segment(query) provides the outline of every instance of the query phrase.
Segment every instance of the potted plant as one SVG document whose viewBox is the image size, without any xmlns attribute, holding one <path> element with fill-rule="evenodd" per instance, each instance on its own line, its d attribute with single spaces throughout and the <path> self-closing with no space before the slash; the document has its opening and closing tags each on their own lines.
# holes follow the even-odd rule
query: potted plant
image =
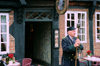
<svg viewBox="0 0 100 66">
<path fill-rule="evenodd" d="M 90 50 L 87 51 L 87 56 L 90 57 L 92 56 L 92 54 Z"/>
</svg>

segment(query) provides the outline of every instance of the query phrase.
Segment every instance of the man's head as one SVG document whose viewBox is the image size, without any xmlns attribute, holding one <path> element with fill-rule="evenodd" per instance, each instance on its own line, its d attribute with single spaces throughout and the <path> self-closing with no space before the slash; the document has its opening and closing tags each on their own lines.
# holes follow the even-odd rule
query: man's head
<svg viewBox="0 0 100 66">
<path fill-rule="evenodd" d="M 73 27 L 69 27 L 67 30 L 69 36 L 70 35 L 71 37 L 75 37 L 75 29 L 77 29 Z"/>
</svg>

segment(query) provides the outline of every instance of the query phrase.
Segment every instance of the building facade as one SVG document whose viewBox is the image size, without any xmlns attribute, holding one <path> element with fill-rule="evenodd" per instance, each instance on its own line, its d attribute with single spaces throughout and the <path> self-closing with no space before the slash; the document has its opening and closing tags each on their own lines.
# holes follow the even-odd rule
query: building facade
<svg viewBox="0 0 100 66">
<path fill-rule="evenodd" d="M 36 0 L 38 1 L 32 0 L 1 0 L 0 3 L 0 40 L 1 38 L 0 45 L 0 55 L 4 55 L 8 53 L 14 53 L 15 59 L 17 60 L 25 58 L 31 58 L 32 60 L 32 64 L 38 64 L 48 66 L 58 66 L 59 64 L 59 40 L 58 36 L 59 34 L 59 30 L 58 15 L 55 9 L 55 1 L 53 0 Z"/>
<path fill-rule="evenodd" d="M 62 51 L 63 51 L 61 47 L 61 42 L 63 37 L 64 38 L 67 34 L 67 28 L 71 26 L 75 27 L 75 28 L 77 28 L 77 24 L 80 23 L 80 27 L 79 32 L 78 34 L 77 31 L 79 29 L 76 29 L 76 36 L 77 35 L 79 35 L 81 42 L 81 43 L 84 47 L 84 51 L 83 49 L 81 56 L 83 57 L 86 56 L 88 50 L 91 50 L 93 55 L 98 55 L 99 57 L 100 53 L 99 55 L 100 52 L 99 49 L 100 51 L 99 44 L 100 46 L 99 42 L 100 44 L 99 39 L 100 41 L 99 36 L 100 31 L 99 33 L 100 29 L 98 28 L 100 27 L 99 24 L 99 11 L 100 13 L 99 6 L 99 1 L 97 0 L 96 1 L 94 0 L 89 1 L 91 0 L 80 0 L 82 1 L 78 0 L 77 1 L 73 0 L 69 0 L 69 5 L 68 9 L 65 13 L 65 14 L 59 16 L 59 23 L 60 27 L 59 25 L 60 33 L 60 44 L 59 53 L 60 51 L 59 56 L 59 64 L 61 64 Z"/>
<path fill-rule="evenodd" d="M 69 4 L 68 9 L 63 15 L 59 15 L 56 10 L 56 5 L 55 7 L 56 0 L 15 0 L 0 0 L 0 40 L 0 55 L 3 55 L 9 53 L 14 53 L 15 55 L 15 59 L 17 60 L 22 59 L 26 57 L 32 58 L 32 64 L 39 64 L 49 66 L 57 66 L 61 65 L 62 49 L 61 44 L 62 38 L 64 38 L 67 34 L 67 28 L 71 26 L 75 27 L 76 29 L 78 21 L 80 24 L 80 32 L 75 34 L 80 35 L 81 43 L 84 47 L 84 49 L 82 52 L 82 57 L 86 56 L 86 52 L 89 50 L 91 50 L 94 55 L 100 55 L 100 47 L 99 49 L 100 41 L 100 1 L 98 0 L 69 0 Z"/>
</svg>

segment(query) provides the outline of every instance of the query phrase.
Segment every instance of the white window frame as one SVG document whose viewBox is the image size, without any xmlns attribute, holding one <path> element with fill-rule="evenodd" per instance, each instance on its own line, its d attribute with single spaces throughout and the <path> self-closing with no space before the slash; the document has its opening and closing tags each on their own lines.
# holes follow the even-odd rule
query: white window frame
<svg viewBox="0 0 100 66">
<path fill-rule="evenodd" d="M 74 27 L 77 28 L 78 21 L 78 13 L 84 13 L 85 15 L 85 41 L 79 41 L 82 43 L 87 43 L 87 12 L 85 11 L 67 11 L 65 14 L 65 36 L 67 36 L 67 19 L 68 21 L 67 16 L 68 12 L 69 14 L 74 13 L 75 17 L 74 18 L 75 23 Z M 77 29 L 76 30 L 76 37 L 77 35 Z M 71 19 L 72 18 L 68 19 L 71 20 Z M 71 17 L 71 16 L 70 15 L 70 17 Z"/>
<path fill-rule="evenodd" d="M 96 42 L 100 42 L 100 40 L 97 39 L 97 21 L 100 21 L 100 20 L 97 20 L 97 14 L 99 14 L 100 16 L 100 12 L 95 12 L 95 34 Z"/>
<path fill-rule="evenodd" d="M 9 53 L 9 13 L 0 13 L 0 54 L 5 54 Z M 6 51 L 1 51 L 1 26 L 2 25 L 6 25 L 7 27 L 6 31 L 8 32 L 2 33 L 3 34 L 5 34 L 6 33 L 7 37 L 6 47 Z M 6 24 L 2 24 L 4 23 L 1 24 L 1 20 L 1 15 L 5 15 L 6 17 Z"/>
</svg>

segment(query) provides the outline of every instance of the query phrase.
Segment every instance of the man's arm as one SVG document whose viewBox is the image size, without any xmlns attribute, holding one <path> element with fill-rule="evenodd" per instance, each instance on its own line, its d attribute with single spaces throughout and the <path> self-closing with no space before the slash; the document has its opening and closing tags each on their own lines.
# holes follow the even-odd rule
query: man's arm
<svg viewBox="0 0 100 66">
<path fill-rule="evenodd" d="M 63 51 L 70 52 L 76 51 L 75 50 L 74 44 L 71 45 L 67 43 L 69 43 L 67 40 L 63 39 L 62 40 L 62 45 Z"/>
</svg>

